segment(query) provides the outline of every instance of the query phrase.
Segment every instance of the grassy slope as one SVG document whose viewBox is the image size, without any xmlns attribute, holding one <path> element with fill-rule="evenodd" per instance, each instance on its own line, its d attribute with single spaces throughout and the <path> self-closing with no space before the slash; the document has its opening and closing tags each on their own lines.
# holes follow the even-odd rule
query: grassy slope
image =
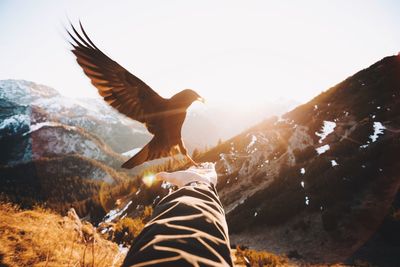
<svg viewBox="0 0 400 267">
<path fill-rule="evenodd" d="M 81 224 L 70 217 L 63 217 L 50 211 L 40 208 L 36 208 L 32 210 L 19 210 L 17 207 L 10 204 L 0 203 L 0 266 L 91 266 L 95 267 L 106 266 L 120 266 L 126 254 L 119 252 L 117 244 L 102 238 L 99 234 L 95 232 L 93 226 L 87 222 Z M 296 265 L 285 257 L 262 251 L 258 251 L 238 248 L 232 250 L 235 266 L 246 266 L 247 262 L 256 267 L 260 262 L 264 266 L 292 266 Z M 136 232 L 141 231 L 135 227 Z M 141 228 L 145 225 L 141 223 Z M 126 236 L 130 236 L 127 232 Z"/>
<path fill-rule="evenodd" d="M 123 259 L 123 255 L 119 253 L 117 245 L 100 237 L 98 234 L 93 232 L 93 227 L 89 224 L 83 224 L 82 230 L 83 236 L 80 236 L 76 222 L 70 218 L 61 216 L 43 209 L 37 209 L 26 211 L 22 211 L 8 204 L 0 204 L 0 266 L 119 266 Z"/>
</svg>

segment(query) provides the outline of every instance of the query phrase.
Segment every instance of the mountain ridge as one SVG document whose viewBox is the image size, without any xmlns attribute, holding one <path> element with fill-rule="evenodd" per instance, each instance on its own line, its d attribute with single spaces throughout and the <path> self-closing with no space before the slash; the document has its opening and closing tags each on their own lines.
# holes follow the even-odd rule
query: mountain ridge
<svg viewBox="0 0 400 267">
<path fill-rule="evenodd" d="M 383 241 L 390 239 L 389 231 L 400 231 L 400 223 L 393 214 L 400 209 L 394 200 L 399 194 L 400 178 L 397 172 L 400 166 L 396 159 L 400 151 L 400 56 L 391 56 L 383 59 L 349 77 L 312 99 L 281 116 L 268 118 L 232 138 L 205 152 L 196 154 L 196 161 L 215 161 L 219 178 L 217 188 L 226 212 L 232 243 L 286 255 L 315 264 L 330 264 L 347 262 L 368 241 L 373 248 L 377 244 L 369 240 L 377 233 L 385 233 Z M 76 207 L 82 216 L 90 214 L 99 221 L 117 198 L 121 205 L 116 210 L 129 210 L 120 217 L 141 212 L 140 207 L 157 202 L 161 194 L 168 191 L 167 185 L 158 183 L 149 188 L 145 187 L 140 180 L 127 180 L 125 174 L 116 171 L 114 175 L 123 177 L 120 184 L 99 194 L 99 186 L 94 179 L 88 179 L 89 183 L 85 185 Z M 79 166 L 87 164 L 88 169 L 95 167 L 108 173 L 116 167 L 106 159 L 80 157 L 64 150 L 59 154 L 43 154 L 38 158 L 23 164 L 40 165 L 51 169 L 53 163 L 46 162 L 48 156 L 53 158 L 49 162 L 71 166 L 63 163 L 70 161 Z M 75 131 L 71 126 L 46 125 L 46 112 L 39 108 L 34 113 L 35 124 L 44 125 L 31 133 L 50 130 L 54 133 L 61 129 L 67 137 L 70 130 Z M 7 114 L 26 115 L 26 107 L 0 103 L 9 110 Z M 85 183 L 85 177 L 102 176 L 91 171 L 70 179 L 75 183 Z M 22 125 L 15 134 L 22 135 L 29 129 Z M 5 168 L 0 168 L 4 173 L 16 171 L 12 166 Z M 393 250 L 400 249 L 400 244 L 394 243 Z M 42 172 L 48 178 L 55 173 Z M 9 138 L 5 130 L 2 138 Z M 93 193 L 99 196 L 87 199 Z M 67 151 L 80 151 L 78 147 Z M 156 166 L 153 171 L 162 170 Z M 68 176 L 73 173 L 63 172 Z M 105 201 L 100 196 L 107 196 Z M 388 260 L 396 262 L 394 258 Z"/>
<path fill-rule="evenodd" d="M 233 242 L 250 246 L 257 249 L 268 249 L 280 254 L 295 250 L 298 254 L 315 262 L 328 262 L 343 261 L 369 238 L 383 220 L 398 191 L 400 178 L 396 173 L 399 166 L 395 159 L 400 147 L 398 140 L 400 125 L 400 56 L 389 56 L 360 71 L 325 91 L 308 102 L 279 117 L 269 118 L 198 157 L 200 161 L 217 161 L 217 170 L 220 176 L 218 187 L 221 200 L 225 207 Z M 366 224 L 359 220 L 359 217 L 368 219 Z M 245 218 L 247 223 L 242 223 Z"/>
</svg>

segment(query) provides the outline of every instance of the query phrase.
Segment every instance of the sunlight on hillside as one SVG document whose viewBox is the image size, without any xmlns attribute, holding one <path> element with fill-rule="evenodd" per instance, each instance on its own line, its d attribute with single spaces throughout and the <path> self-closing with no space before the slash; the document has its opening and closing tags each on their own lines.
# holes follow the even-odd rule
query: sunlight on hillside
<svg viewBox="0 0 400 267">
<path fill-rule="evenodd" d="M 122 262 L 124 255 L 119 250 L 116 244 L 101 238 L 95 231 L 92 225 L 87 223 L 82 223 L 73 216 L 63 217 L 52 212 L 38 208 L 33 210 L 25 211 L 19 210 L 12 205 L 11 204 L 0 204 L 0 266 L 98 266 L 119 266 Z"/>
</svg>

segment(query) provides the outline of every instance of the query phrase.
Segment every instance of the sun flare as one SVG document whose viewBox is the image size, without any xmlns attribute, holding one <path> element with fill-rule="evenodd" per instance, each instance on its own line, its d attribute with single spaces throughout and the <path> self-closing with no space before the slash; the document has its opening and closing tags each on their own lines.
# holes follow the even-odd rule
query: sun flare
<svg viewBox="0 0 400 267">
<path fill-rule="evenodd" d="M 143 183 L 148 187 L 151 187 L 155 181 L 156 180 L 155 178 L 155 174 L 153 173 L 147 173 L 149 174 L 145 174 L 142 179 Z"/>
</svg>

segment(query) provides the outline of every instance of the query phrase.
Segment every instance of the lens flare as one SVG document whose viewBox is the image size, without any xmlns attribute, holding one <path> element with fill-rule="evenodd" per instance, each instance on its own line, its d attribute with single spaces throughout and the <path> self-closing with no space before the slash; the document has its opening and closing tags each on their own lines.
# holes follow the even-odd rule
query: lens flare
<svg viewBox="0 0 400 267">
<path fill-rule="evenodd" d="M 151 173 L 147 173 L 149 174 L 145 174 L 142 179 L 143 183 L 148 187 L 151 187 L 155 181 L 155 174 Z"/>
</svg>

